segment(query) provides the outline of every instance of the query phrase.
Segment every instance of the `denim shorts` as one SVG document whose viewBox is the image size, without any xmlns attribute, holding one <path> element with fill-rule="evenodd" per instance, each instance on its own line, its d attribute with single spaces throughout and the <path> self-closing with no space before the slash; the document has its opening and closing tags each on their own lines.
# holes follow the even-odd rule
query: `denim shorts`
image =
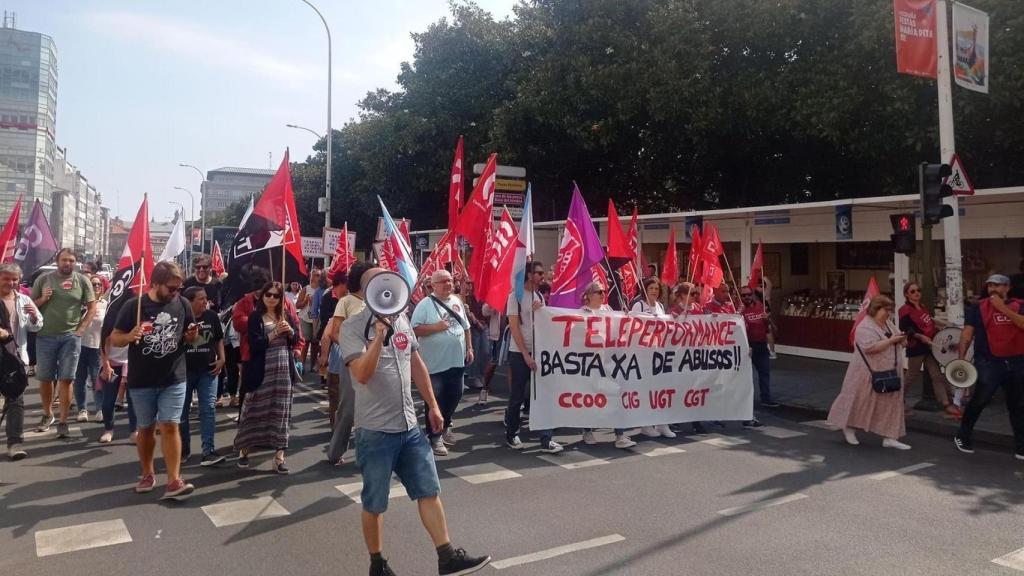
<svg viewBox="0 0 1024 576">
<path fill-rule="evenodd" d="M 141 388 L 132 388 L 128 390 L 137 420 L 138 429 L 150 428 L 156 423 L 171 423 L 178 424 L 181 418 L 186 394 L 186 381 L 165 387 Z"/>
<path fill-rule="evenodd" d="M 36 339 L 37 379 L 44 382 L 58 380 L 75 380 L 81 345 L 81 338 L 72 333 L 63 335 L 51 336 L 38 335 Z"/>
<path fill-rule="evenodd" d="M 361 497 L 363 510 L 372 514 L 384 513 L 388 506 L 392 473 L 398 477 L 411 500 L 435 496 L 441 492 L 432 451 L 427 439 L 417 426 L 405 432 L 391 433 L 360 429 L 356 433 L 357 464 L 360 468 L 363 478 Z"/>
</svg>

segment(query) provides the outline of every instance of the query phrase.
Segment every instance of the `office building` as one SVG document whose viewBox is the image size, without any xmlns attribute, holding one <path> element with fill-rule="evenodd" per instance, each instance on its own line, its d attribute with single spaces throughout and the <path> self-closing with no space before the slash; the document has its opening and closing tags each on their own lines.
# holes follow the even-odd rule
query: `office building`
<svg viewBox="0 0 1024 576">
<path fill-rule="evenodd" d="M 209 171 L 203 188 L 205 208 L 208 212 L 207 219 L 223 211 L 231 205 L 241 200 L 247 201 L 251 195 L 259 195 L 274 175 L 277 170 L 231 167 L 226 167 Z"/>
</svg>

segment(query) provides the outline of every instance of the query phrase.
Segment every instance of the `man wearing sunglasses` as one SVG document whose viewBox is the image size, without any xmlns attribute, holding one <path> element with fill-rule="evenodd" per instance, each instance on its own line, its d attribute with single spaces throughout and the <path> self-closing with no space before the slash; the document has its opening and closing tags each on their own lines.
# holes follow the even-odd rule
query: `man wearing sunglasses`
<svg viewBox="0 0 1024 576">
<path fill-rule="evenodd" d="M 780 406 L 772 400 L 770 385 L 770 354 L 767 341 L 772 322 L 763 302 L 756 298 L 752 289 L 744 285 L 740 290 L 742 308 L 741 312 L 745 321 L 747 335 L 751 350 L 751 361 L 757 376 L 761 406 L 765 408 L 776 408 Z M 756 419 L 746 424 L 750 427 L 755 427 Z"/>
<path fill-rule="evenodd" d="M 182 290 L 195 286 L 201 287 L 207 294 L 209 309 L 219 313 L 222 309 L 225 291 L 223 283 L 212 275 L 212 258 L 206 254 L 196 254 L 192 258 L 193 275 L 184 281 Z"/>
<path fill-rule="evenodd" d="M 113 346 L 128 346 L 128 390 L 138 422 L 137 447 L 143 474 L 135 489 L 136 493 L 148 493 L 155 487 L 154 455 L 155 449 L 155 426 L 159 424 L 161 433 L 161 450 L 164 458 L 168 480 L 163 499 L 182 499 L 195 490 L 194 486 L 180 479 L 181 447 L 179 422 L 186 399 L 186 375 L 185 342 L 194 342 L 198 336 L 198 328 L 190 304 L 180 296 L 184 276 L 177 265 L 171 262 L 159 262 L 154 267 L 149 288 L 141 297 L 141 306 L 135 298 L 130 298 L 120 310 L 110 341 Z"/>
</svg>

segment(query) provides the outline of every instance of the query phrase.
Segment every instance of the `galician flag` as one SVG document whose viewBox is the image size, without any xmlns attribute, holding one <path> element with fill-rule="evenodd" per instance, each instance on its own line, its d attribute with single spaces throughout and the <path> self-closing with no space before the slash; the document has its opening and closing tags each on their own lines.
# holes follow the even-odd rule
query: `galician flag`
<svg viewBox="0 0 1024 576">
<path fill-rule="evenodd" d="M 516 250 L 513 268 L 514 291 L 517 299 L 521 301 L 525 291 L 524 286 L 527 262 L 531 260 L 535 250 L 532 209 L 532 186 L 528 185 L 527 191 L 523 207 L 523 211 L 518 232 L 519 243 Z"/>
<path fill-rule="evenodd" d="M 392 242 L 393 247 L 397 246 L 398 250 L 393 254 L 397 271 L 406 281 L 411 291 L 416 287 L 418 280 L 418 273 L 414 263 L 410 246 L 391 216 L 379 195 L 378 200 L 381 206 L 383 215 L 385 243 Z"/>
</svg>

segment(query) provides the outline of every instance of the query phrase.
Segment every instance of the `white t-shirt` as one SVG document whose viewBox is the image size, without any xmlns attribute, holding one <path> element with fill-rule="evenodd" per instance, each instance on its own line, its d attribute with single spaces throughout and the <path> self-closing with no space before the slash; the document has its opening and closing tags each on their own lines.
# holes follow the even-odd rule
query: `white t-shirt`
<svg viewBox="0 0 1024 576">
<path fill-rule="evenodd" d="M 300 321 L 308 323 L 314 322 L 310 315 L 314 295 L 316 288 L 311 285 L 307 285 L 304 289 L 307 296 L 307 304 L 298 313 L 298 317 Z"/>
<path fill-rule="evenodd" d="M 634 303 L 630 310 L 632 312 L 638 312 L 656 315 L 657 316 L 665 315 L 665 311 L 660 301 L 657 301 L 653 307 L 648 304 L 645 300 L 641 299 Z"/>
<path fill-rule="evenodd" d="M 507 317 L 519 316 L 520 326 L 524 342 L 532 355 L 534 338 L 533 327 L 534 315 L 533 302 L 539 302 L 543 305 L 543 300 L 540 295 L 533 291 L 525 291 L 522 303 L 518 302 L 514 292 L 510 294 L 507 300 L 506 313 Z M 509 352 L 523 352 L 519 348 L 514 337 L 510 339 Z"/>
<path fill-rule="evenodd" d="M 488 305 L 485 302 L 482 306 L 483 313 L 488 319 L 488 336 L 490 341 L 497 341 L 501 339 L 501 313 Z"/>
</svg>

